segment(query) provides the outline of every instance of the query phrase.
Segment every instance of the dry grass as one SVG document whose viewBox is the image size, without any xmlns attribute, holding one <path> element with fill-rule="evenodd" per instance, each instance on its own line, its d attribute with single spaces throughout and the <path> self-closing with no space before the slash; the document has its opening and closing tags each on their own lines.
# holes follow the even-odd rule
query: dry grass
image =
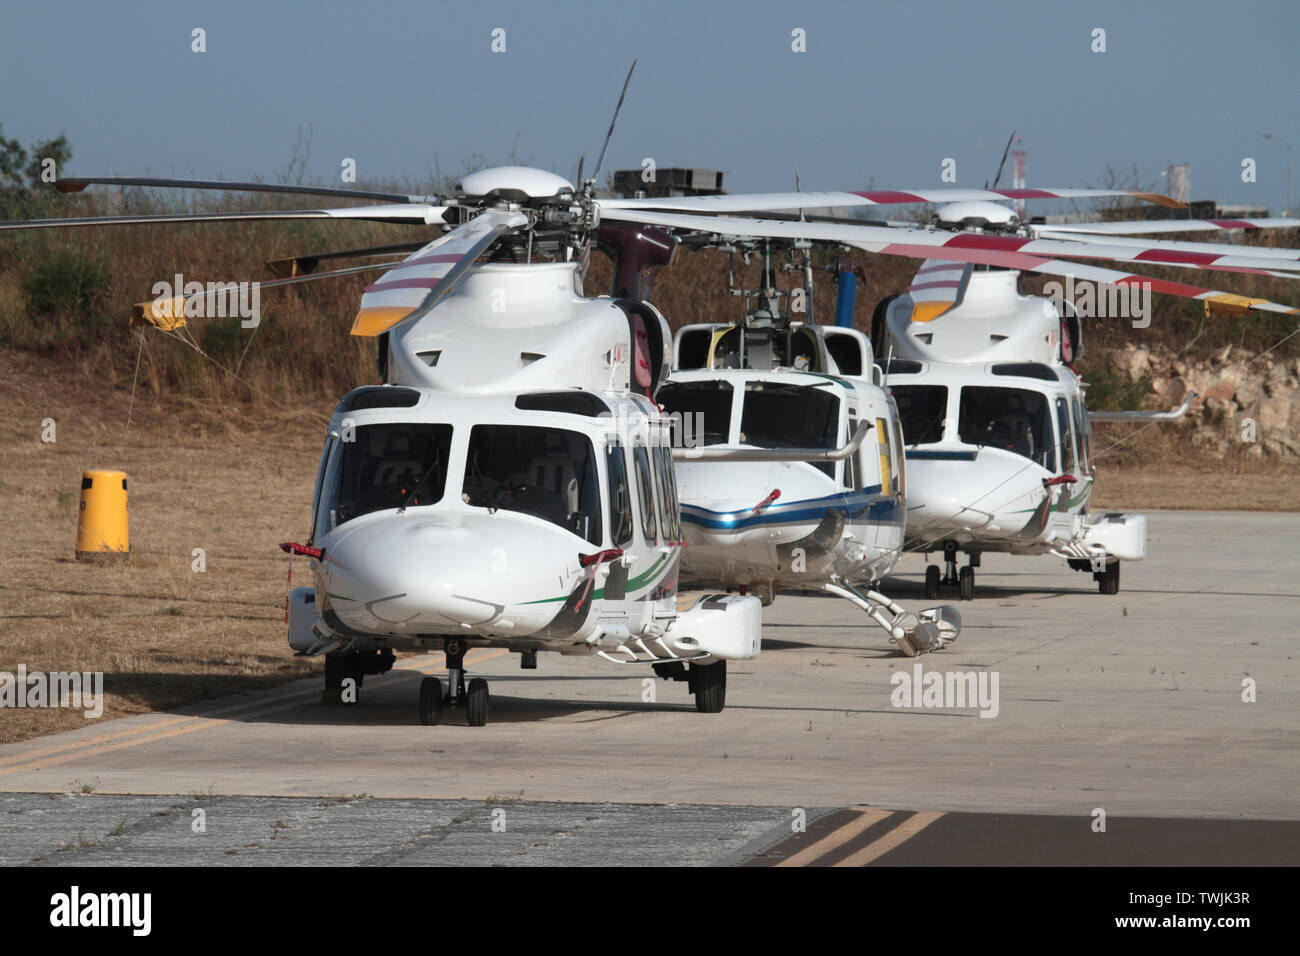
<svg viewBox="0 0 1300 956">
<path fill-rule="evenodd" d="M 0 487 L 10 515 L 0 559 L 0 669 L 103 671 L 105 675 L 105 718 L 169 708 L 188 702 L 278 683 L 309 673 L 312 666 L 292 658 L 286 644 L 283 617 L 285 558 L 275 545 L 282 540 L 300 540 L 308 531 L 311 488 L 324 417 L 316 412 L 287 414 L 253 406 L 177 407 L 137 395 L 131 428 L 125 429 L 130 391 L 55 362 L 0 348 L 0 405 L 7 410 L 0 428 Z M 121 467 L 130 475 L 131 559 L 103 566 L 73 559 L 81 473 L 90 467 Z M 0 720 L 0 743 L 77 727 L 86 722 L 80 709 L 7 709 Z M 57 422 L 57 442 L 40 443 L 40 422 L 49 416 Z M 207 573 L 191 572 L 192 548 L 206 549 Z"/>
</svg>

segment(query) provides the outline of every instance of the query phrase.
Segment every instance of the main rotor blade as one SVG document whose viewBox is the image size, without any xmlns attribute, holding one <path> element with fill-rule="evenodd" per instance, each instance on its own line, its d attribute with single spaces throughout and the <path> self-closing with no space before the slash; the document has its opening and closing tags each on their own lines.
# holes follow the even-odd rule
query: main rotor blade
<svg viewBox="0 0 1300 956">
<path fill-rule="evenodd" d="M 653 209 L 714 214 L 825 207 L 831 208 L 895 204 L 943 203 L 965 201 L 1004 201 L 1010 199 L 1083 199 L 1128 196 L 1171 208 L 1184 208 L 1184 204 L 1161 194 L 1120 190 L 1060 188 L 1035 189 L 945 189 L 795 192 L 657 198 L 599 199 L 602 214 L 615 209 Z"/>
<path fill-rule="evenodd" d="M 634 59 L 624 83 L 603 145 L 591 178 L 593 182 L 597 180 L 602 169 L 606 154 L 611 141 L 617 119 L 622 107 L 631 77 L 638 60 Z M 582 182 L 577 185 L 581 188 Z"/>
<path fill-rule="evenodd" d="M 513 229 L 526 225 L 529 220 L 523 213 L 488 210 L 449 233 L 425 245 L 366 289 L 350 334 L 355 336 L 370 337 L 380 335 L 402 322 L 420 317 L 429 312 L 497 239 Z"/>
<path fill-rule="evenodd" d="M 447 207 L 419 204 L 397 205 L 344 207 L 333 209 L 265 211 L 242 211 L 218 213 L 180 214 L 155 214 L 151 215 L 0 221 L 0 231 L 69 227 L 201 222 L 298 220 L 313 219 L 346 219 L 381 222 L 403 222 L 415 224 L 440 224 Z"/>
<path fill-rule="evenodd" d="M 1261 219 L 1153 220 L 1113 221 L 1090 223 L 1070 223 L 1054 224 L 1041 227 L 1043 231 L 1099 234 L 1133 235 L 1154 233 L 1247 230 L 1283 228 L 1300 228 L 1300 219 L 1288 218 L 1259 218 Z"/>
<path fill-rule="evenodd" d="M 402 203 L 414 203 L 427 202 L 437 197 L 430 197 L 336 187 L 304 186 L 216 180 L 194 180 L 150 177 L 81 177 L 65 176 L 53 183 L 59 191 L 65 193 L 81 192 L 89 185 L 142 186 L 165 188 L 244 191 L 340 197 Z"/>
<path fill-rule="evenodd" d="M 219 295 L 230 295 L 229 284 L 214 284 L 215 287 L 199 293 L 157 299 L 134 304 L 129 324 L 133 326 L 148 324 L 166 330 L 170 330 L 186 324 L 186 304 L 193 301 L 209 299 Z M 400 261 L 368 264 L 320 273 L 298 275 L 257 282 L 258 289 L 278 287 L 351 275 L 364 272 L 387 269 L 400 264 Z"/>
<path fill-rule="evenodd" d="M 923 259 L 939 258 L 1047 273 L 1121 285 L 1149 283 L 1154 291 L 1203 300 L 1222 311 L 1250 310 L 1300 314 L 1300 309 L 1262 300 L 1064 260 L 1043 258 L 1029 253 L 1087 244 L 964 233 L 942 233 L 929 230 L 756 219 L 710 217 L 627 210 L 610 211 L 607 217 L 714 234 L 812 240 L 840 243 L 876 253 Z M 1090 248 L 1085 252 L 1077 249 L 1072 254 L 1084 257 L 1119 258 Z M 1235 270 L 1260 272 L 1280 264 L 1276 259 L 1259 268 Z M 1154 264 L 1177 264 L 1204 267 L 1189 263 L 1165 263 L 1144 259 Z"/>
<path fill-rule="evenodd" d="M 930 254 L 953 259 L 961 258 L 947 253 L 953 249 L 985 250 L 991 252 L 1049 255 L 1071 258 L 1091 258 L 1262 275 L 1281 275 L 1300 279 L 1300 263 L 1282 258 L 1252 257 L 1235 248 L 1232 255 L 1195 250 L 1195 243 L 1180 243 L 1181 249 L 1166 249 L 1160 240 L 1128 242 L 1114 239 L 1115 244 L 1089 241 L 1087 236 L 1074 236 L 1067 239 L 1034 238 L 961 232 L 955 233 L 916 228 L 702 216 L 620 209 L 604 213 L 605 219 L 624 219 L 676 229 L 690 229 L 712 234 L 808 240 L 880 247 L 903 244 L 939 251 Z"/>
<path fill-rule="evenodd" d="M 1257 261 L 1278 260 L 1268 263 L 1271 267 L 1291 270 L 1300 269 L 1300 248 L 1245 245 L 1229 243 L 1208 243 L 1173 240 L 1143 240 L 1134 238 L 1108 235 L 1096 235 L 1071 231 L 1065 232 L 1052 228 L 1036 230 L 1036 235 L 1045 239 L 1055 239 L 1068 242 L 1084 241 L 1095 246 L 1126 247 L 1145 246 L 1175 254 L 1186 256 L 1189 263 L 1200 264 L 1199 260 L 1204 259 L 1208 263 L 1214 263 L 1214 257 L 1246 258 Z"/>
<path fill-rule="evenodd" d="M 410 242 L 389 244 L 326 252 L 274 259 L 266 261 L 265 265 L 273 275 L 284 278 L 313 273 L 319 263 L 324 260 L 350 258 L 385 256 L 415 251 L 427 244 L 424 240 Z"/>
</svg>

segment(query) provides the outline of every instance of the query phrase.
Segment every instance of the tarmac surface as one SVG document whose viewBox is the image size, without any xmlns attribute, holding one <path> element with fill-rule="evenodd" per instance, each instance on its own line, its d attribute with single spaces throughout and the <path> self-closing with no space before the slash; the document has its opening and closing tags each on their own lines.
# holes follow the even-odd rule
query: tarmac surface
<svg viewBox="0 0 1300 956">
<path fill-rule="evenodd" d="M 1300 861 L 1300 662 L 1296 662 L 1300 514 L 1154 512 L 1146 561 L 1125 564 L 1120 594 L 1100 596 L 1090 575 L 1069 571 L 1058 559 L 984 555 L 973 602 L 958 602 L 954 588 L 940 599 L 959 607 L 965 628 L 953 647 L 922 658 L 906 660 L 848 603 L 828 597 L 782 595 L 764 614 L 764 650 L 759 660 L 730 665 L 726 711 L 698 715 L 683 683 L 643 682 L 647 672 L 599 660 L 542 654 L 537 671 L 520 671 L 516 655 L 480 648 L 466 657 L 469 673 L 491 681 L 490 724 L 470 729 L 459 710 L 437 728 L 417 723 L 418 678 L 442 670 L 442 654 L 402 657 L 392 674 L 367 679 L 356 706 L 323 704 L 316 680 L 0 747 L 0 864 L 184 863 L 769 865 L 1058 864 L 1294 864 Z M 969 671 L 994 695 L 981 706 L 914 706 L 890 678 L 914 677 L 917 666 L 950 679 Z M 881 590 L 910 607 L 923 608 L 920 557 L 907 556 Z"/>
</svg>

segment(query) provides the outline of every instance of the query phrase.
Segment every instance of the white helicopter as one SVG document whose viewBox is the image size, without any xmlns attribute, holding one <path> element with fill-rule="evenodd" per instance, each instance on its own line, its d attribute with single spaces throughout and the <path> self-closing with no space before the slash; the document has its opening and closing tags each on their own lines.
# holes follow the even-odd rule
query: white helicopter
<svg viewBox="0 0 1300 956">
<path fill-rule="evenodd" d="M 762 289 L 730 292 L 759 300 L 740 322 L 686 325 L 675 335 L 672 377 L 656 397 L 680 426 L 687 450 L 679 458 L 677 469 L 686 547 L 681 561 L 684 584 L 756 593 L 767 606 L 781 590 L 817 590 L 847 599 L 868 614 L 907 657 L 936 650 L 957 639 L 961 619 L 950 606 L 910 613 L 874 588 L 902 553 L 906 511 L 906 483 L 899 416 L 893 401 L 883 389 L 867 337 L 856 330 L 795 321 L 781 306 L 782 298 L 795 298 L 794 308 L 809 315 L 811 281 L 805 248 L 805 285 L 791 293 L 777 291 L 771 244 L 736 240 L 724 248 L 762 256 Z M 818 456 L 796 451 L 774 460 L 757 449 L 783 450 L 797 447 L 823 449 Z M 846 457 L 831 452 L 847 441 L 857 447 Z M 700 449 L 716 455 L 705 460 Z"/>
<path fill-rule="evenodd" d="M 907 293 L 882 299 L 873 316 L 873 339 L 903 420 L 910 485 L 907 550 L 943 553 L 945 568 L 926 566 L 925 594 L 937 598 L 941 585 L 956 585 L 963 601 L 974 597 L 974 573 L 982 553 L 1053 554 L 1078 571 L 1091 571 L 1101 594 L 1119 593 L 1121 561 L 1142 560 L 1146 550 L 1146 519 L 1141 514 L 1091 514 L 1090 498 L 1096 474 L 1091 443 L 1092 421 L 1168 421 L 1184 416 L 1196 394 L 1189 392 L 1179 408 L 1166 412 L 1088 412 L 1084 401 L 1087 385 L 1071 367 L 1083 350 L 1081 315 L 1069 298 L 1022 294 L 1020 270 L 935 259 L 924 261 Z M 936 227 L 976 235 L 1029 231 L 1006 207 L 990 203 L 959 203 L 937 209 Z M 1246 253 L 1272 262 L 1268 273 L 1294 278 L 1295 250 L 1187 243 L 1161 243 L 1156 254 L 1185 254 L 1186 262 L 1236 260 Z M 1185 230 L 1187 220 L 1150 220 L 1033 228 L 1033 234 L 1049 239 L 1079 236 L 1100 246 L 1130 245 L 1136 240 L 1100 238 L 1083 231 L 1093 226 L 1111 233 Z M 1077 264 L 1070 269 L 1075 278 L 1130 285 L 1143 278 Z M 1198 222 L 1199 229 L 1300 225 L 1292 220 Z M 1154 289 L 1213 300 L 1202 291 L 1153 282 Z M 956 569 L 958 550 L 969 555 L 969 565 Z M 1112 306 L 1127 303 L 1128 297 L 1110 296 Z"/>
</svg>

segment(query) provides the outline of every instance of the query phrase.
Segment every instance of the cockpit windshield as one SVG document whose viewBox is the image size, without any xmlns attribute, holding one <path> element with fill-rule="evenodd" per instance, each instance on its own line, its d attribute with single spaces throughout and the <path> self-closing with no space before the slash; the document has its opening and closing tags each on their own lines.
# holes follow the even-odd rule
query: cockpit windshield
<svg viewBox="0 0 1300 956">
<path fill-rule="evenodd" d="M 463 489 L 464 501 L 471 506 L 530 514 L 566 529 L 595 545 L 601 543 L 601 503 L 598 473 L 590 439 L 579 432 L 533 426 L 477 425 L 471 431 Z"/>
<path fill-rule="evenodd" d="M 1055 452 L 1049 402 L 1044 394 L 1026 389 L 999 387 L 969 386 L 963 388 L 961 394 L 959 436 L 966 443 L 1005 449 L 1032 460 L 1050 471 L 1055 471 Z"/>
<path fill-rule="evenodd" d="M 354 435 L 340 437 L 341 458 L 336 474 L 337 484 L 332 484 L 333 526 L 378 510 L 436 503 L 443 497 L 453 426 L 446 424 L 399 422 L 356 427 Z M 332 485 L 327 475 L 325 485 Z"/>
<path fill-rule="evenodd" d="M 740 442 L 765 448 L 835 448 L 839 426 L 839 398 L 823 388 L 782 382 L 752 381 L 746 383 L 742 416 Z"/>
<path fill-rule="evenodd" d="M 945 386 L 915 385 L 893 385 L 890 389 L 896 401 L 902 425 L 902 433 L 905 444 L 912 445 L 937 443 L 943 439 L 944 420 L 947 412 L 948 391 Z"/>
<path fill-rule="evenodd" d="M 783 382 L 751 381 L 746 383 L 739 441 L 757 447 L 774 449 L 789 448 L 831 449 L 836 447 L 839 428 L 840 398 L 821 387 Z M 811 464 L 829 475 L 834 475 L 836 462 L 820 462 Z"/>
<path fill-rule="evenodd" d="M 729 439 L 733 390 L 731 384 L 720 381 L 705 380 L 685 382 L 670 382 L 661 388 L 656 397 L 672 421 L 674 446 L 685 447 L 726 443 Z"/>
</svg>

